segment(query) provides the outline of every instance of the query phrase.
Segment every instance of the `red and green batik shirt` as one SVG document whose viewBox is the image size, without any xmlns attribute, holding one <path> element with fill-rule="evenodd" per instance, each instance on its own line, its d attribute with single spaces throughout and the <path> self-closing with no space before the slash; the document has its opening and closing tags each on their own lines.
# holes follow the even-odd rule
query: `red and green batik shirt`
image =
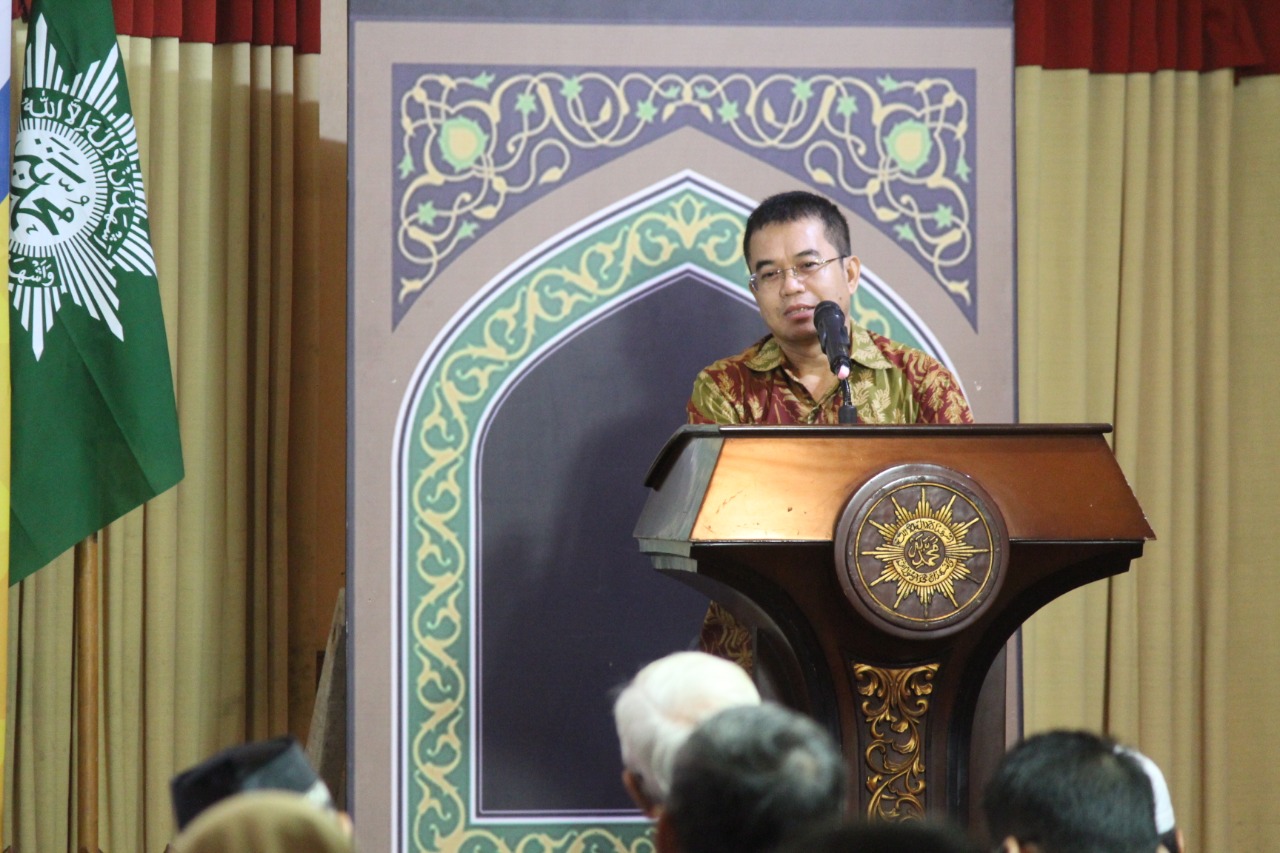
<svg viewBox="0 0 1280 853">
<path fill-rule="evenodd" d="M 838 424 L 838 411 L 843 401 L 839 382 L 817 402 L 791 371 L 776 340 L 770 334 L 738 355 L 717 361 L 702 371 L 697 377 L 687 406 L 688 422 L 712 424 Z M 962 424 L 974 422 L 971 411 L 958 382 L 947 368 L 928 354 L 855 325 L 851 332 L 851 393 L 861 424 Z"/>
<path fill-rule="evenodd" d="M 838 424 L 838 411 L 843 402 L 839 383 L 818 402 L 792 373 L 776 340 L 770 334 L 738 355 L 715 362 L 698 374 L 686 409 L 690 424 Z M 970 408 L 957 381 L 946 367 L 929 355 L 853 324 L 851 331 L 851 395 L 861 424 L 962 424 L 974 422 Z M 705 651 L 733 660 L 751 672 L 753 658 L 750 632 L 717 603 L 712 601 L 703 624 L 699 643 Z"/>
</svg>

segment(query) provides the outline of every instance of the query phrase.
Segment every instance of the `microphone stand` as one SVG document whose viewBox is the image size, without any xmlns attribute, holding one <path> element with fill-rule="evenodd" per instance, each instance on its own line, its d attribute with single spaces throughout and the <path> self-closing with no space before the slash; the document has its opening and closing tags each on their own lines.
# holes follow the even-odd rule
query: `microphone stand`
<svg viewBox="0 0 1280 853">
<path fill-rule="evenodd" d="M 851 402 L 851 386 L 848 377 L 839 380 L 842 397 L 842 403 L 838 411 L 838 422 L 841 424 L 858 424 L 858 418 L 856 408 Z"/>
</svg>

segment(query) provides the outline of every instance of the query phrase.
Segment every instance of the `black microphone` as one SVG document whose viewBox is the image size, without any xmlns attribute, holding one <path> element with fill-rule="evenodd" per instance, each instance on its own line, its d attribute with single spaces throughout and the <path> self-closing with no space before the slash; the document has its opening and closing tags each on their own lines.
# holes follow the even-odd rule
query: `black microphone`
<svg viewBox="0 0 1280 853">
<path fill-rule="evenodd" d="M 832 371 L 840 381 L 847 379 L 851 372 L 851 361 L 849 357 L 850 340 L 844 314 L 840 307 L 833 301 L 821 301 L 814 310 L 813 319 L 821 347 L 829 362 Z"/>
</svg>

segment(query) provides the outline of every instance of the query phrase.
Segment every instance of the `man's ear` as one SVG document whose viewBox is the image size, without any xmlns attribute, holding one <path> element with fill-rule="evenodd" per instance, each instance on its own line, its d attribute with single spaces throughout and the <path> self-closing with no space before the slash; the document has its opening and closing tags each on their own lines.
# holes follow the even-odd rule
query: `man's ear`
<svg viewBox="0 0 1280 853">
<path fill-rule="evenodd" d="M 845 259 L 845 270 L 848 277 L 850 296 L 855 292 L 859 283 L 861 266 L 860 261 L 856 256 L 850 256 Z"/>
<path fill-rule="evenodd" d="M 628 769 L 622 770 L 622 781 L 625 788 L 632 799 L 645 815 L 651 819 L 656 819 L 661 807 L 651 799 L 645 792 L 639 776 Z"/>
</svg>

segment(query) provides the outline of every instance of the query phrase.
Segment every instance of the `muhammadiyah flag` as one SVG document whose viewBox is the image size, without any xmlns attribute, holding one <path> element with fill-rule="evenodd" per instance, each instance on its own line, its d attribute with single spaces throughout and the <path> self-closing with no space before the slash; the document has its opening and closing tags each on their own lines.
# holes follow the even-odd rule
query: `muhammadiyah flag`
<svg viewBox="0 0 1280 853">
<path fill-rule="evenodd" d="M 13 160 L 9 240 L 10 338 L 12 397 L 12 457 L 10 583 L 16 583 L 92 533 L 178 482 L 183 473 L 174 394 L 131 108 L 109 0 L 37 0 L 32 6 L 25 57 L 20 120 Z"/>
<path fill-rule="evenodd" d="M 10 499 L 9 450 L 10 401 L 8 359 L 9 346 L 7 325 L 0 323 L 0 572 L 8 574 L 9 511 Z M 0 229 L 7 236 L 9 201 L 9 150 L 8 146 L 10 115 L 10 34 L 11 20 L 7 17 L 0 27 L 0 93 L 0 139 L 7 141 L 0 149 Z M 4 759 L 4 746 L 7 727 L 8 588 L 0 583 L 0 766 L 6 766 Z M 0 783 L 0 800 L 3 800 L 3 785 Z M 7 277 L 7 257 L 3 268 Z"/>
</svg>

